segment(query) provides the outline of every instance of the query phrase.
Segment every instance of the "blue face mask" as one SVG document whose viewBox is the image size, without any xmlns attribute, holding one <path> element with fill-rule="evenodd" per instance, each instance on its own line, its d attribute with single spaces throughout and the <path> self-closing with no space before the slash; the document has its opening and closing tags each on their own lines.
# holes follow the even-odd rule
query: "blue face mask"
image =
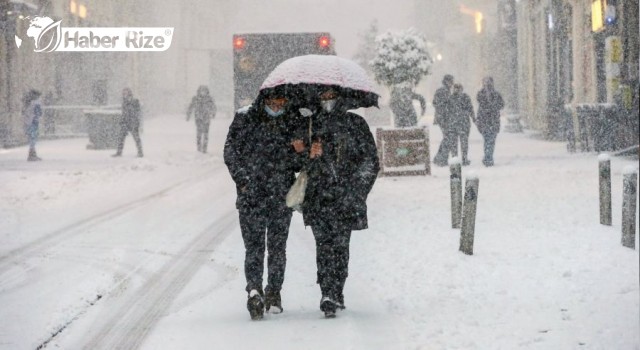
<svg viewBox="0 0 640 350">
<path fill-rule="evenodd" d="M 265 105 L 265 110 L 268 115 L 275 118 L 281 116 L 283 113 L 284 115 L 284 108 L 283 108 L 276 112 L 271 109 L 270 107 L 266 106 Z"/>
</svg>

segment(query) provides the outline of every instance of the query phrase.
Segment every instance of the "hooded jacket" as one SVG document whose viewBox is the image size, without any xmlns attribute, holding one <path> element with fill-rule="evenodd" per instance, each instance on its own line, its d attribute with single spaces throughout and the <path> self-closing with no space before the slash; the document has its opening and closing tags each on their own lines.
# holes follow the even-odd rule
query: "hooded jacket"
<svg viewBox="0 0 640 350">
<path fill-rule="evenodd" d="M 247 207 L 269 208 L 274 205 L 284 207 L 287 192 L 295 180 L 295 172 L 300 170 L 300 164 L 291 144 L 292 138 L 289 122 L 289 113 L 276 117 L 270 117 L 264 110 L 264 103 L 262 98 L 258 98 L 253 106 L 237 111 L 228 132 L 224 148 L 224 161 L 236 185 L 237 195 L 236 208 L 241 209 Z"/>
<path fill-rule="evenodd" d="M 352 230 L 359 230 L 368 228 L 366 199 L 373 186 L 379 171 L 379 163 L 375 142 L 368 125 L 362 117 L 356 114 L 347 112 L 345 108 L 337 105 L 331 113 L 323 112 L 313 116 L 312 133 L 312 140 L 320 140 L 323 144 L 323 155 L 314 159 L 307 159 L 306 167 L 309 177 L 304 201 L 302 206 L 305 225 L 313 226 L 329 220 L 339 220 Z"/>
</svg>

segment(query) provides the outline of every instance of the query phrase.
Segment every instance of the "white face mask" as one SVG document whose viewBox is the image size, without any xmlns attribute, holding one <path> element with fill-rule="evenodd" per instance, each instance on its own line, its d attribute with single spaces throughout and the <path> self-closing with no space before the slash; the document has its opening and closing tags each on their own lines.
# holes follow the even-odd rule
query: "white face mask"
<svg viewBox="0 0 640 350">
<path fill-rule="evenodd" d="M 327 100 L 321 101 L 321 105 L 324 111 L 329 112 L 331 112 L 335 106 L 336 104 L 336 99 L 330 99 L 332 100 Z"/>
</svg>

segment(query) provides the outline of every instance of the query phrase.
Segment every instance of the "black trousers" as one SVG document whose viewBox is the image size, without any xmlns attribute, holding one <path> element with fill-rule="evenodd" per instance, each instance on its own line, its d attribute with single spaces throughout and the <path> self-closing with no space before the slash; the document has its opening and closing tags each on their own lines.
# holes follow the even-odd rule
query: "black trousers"
<svg viewBox="0 0 640 350">
<path fill-rule="evenodd" d="M 458 155 L 458 141 L 460 145 L 462 156 L 462 161 L 464 162 L 468 161 L 469 135 L 470 131 L 463 129 L 452 133 L 452 137 L 451 150 L 452 156 L 457 157 Z"/>
<path fill-rule="evenodd" d="M 239 208 L 240 225 L 245 247 L 245 275 L 247 283 L 246 291 L 250 292 L 253 288 L 262 292 L 265 248 L 268 252 L 267 271 L 268 269 L 267 286 L 271 291 L 279 291 L 282 287 L 286 264 L 286 244 L 292 215 L 292 211 L 283 204 L 281 208 Z"/>
<path fill-rule="evenodd" d="M 126 136 L 130 132 L 135 141 L 139 156 L 142 155 L 142 145 L 141 140 L 139 134 L 139 126 L 132 126 L 122 125 L 119 136 L 117 148 L 117 154 L 122 154 L 123 149 Z"/>
<path fill-rule="evenodd" d="M 456 136 L 456 132 L 450 128 L 440 126 L 443 134 L 443 138 L 440 144 L 437 152 L 434 158 L 434 163 L 437 165 L 447 165 L 449 156 L 453 151 L 454 146 L 456 146 L 456 142 L 457 140 Z M 455 150 L 456 154 L 457 154 L 457 149 Z"/>
<path fill-rule="evenodd" d="M 317 225 L 311 227 L 315 238 L 316 244 L 317 282 L 320 286 L 322 294 L 335 300 L 341 300 L 345 283 L 348 276 L 349 249 L 351 233 L 351 229 L 339 221 L 333 220 L 326 220 Z"/>
<path fill-rule="evenodd" d="M 495 146 L 497 135 L 497 133 L 488 133 L 490 132 L 482 134 L 484 141 L 484 156 L 483 163 L 486 165 L 493 165 L 494 161 L 493 156 L 494 156 Z"/>
<path fill-rule="evenodd" d="M 208 139 L 209 133 L 210 122 L 207 120 L 200 120 L 196 119 L 196 126 L 197 132 L 196 139 L 197 143 L 198 151 L 205 153 L 207 152 Z"/>
</svg>

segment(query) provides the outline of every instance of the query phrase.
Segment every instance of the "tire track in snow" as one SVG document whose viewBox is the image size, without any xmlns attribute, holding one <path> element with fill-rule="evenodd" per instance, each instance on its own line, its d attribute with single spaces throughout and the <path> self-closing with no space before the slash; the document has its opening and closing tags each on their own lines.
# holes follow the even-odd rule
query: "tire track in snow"
<svg viewBox="0 0 640 350">
<path fill-rule="evenodd" d="M 215 170 L 205 172 L 196 176 L 190 177 L 156 192 L 126 203 L 66 226 L 35 240 L 0 257 L 0 275 L 10 272 L 12 268 L 30 258 L 38 255 L 44 251 L 86 231 L 87 228 L 101 223 L 109 221 L 121 215 L 128 213 L 131 209 L 139 207 L 166 195 L 170 192 L 184 186 L 187 187 L 198 185 L 202 182 L 210 180 L 212 175 L 223 170 L 221 167 Z M 0 290 L 11 277 L 5 275 L 0 284 Z M 21 268 L 20 273 L 25 272 Z"/>
<path fill-rule="evenodd" d="M 208 227 L 186 246 L 170 261 L 163 266 L 154 276 L 123 304 L 106 318 L 106 323 L 97 331 L 95 336 L 82 348 L 86 349 L 136 349 L 140 347 L 147 336 L 159 320 L 167 311 L 174 300 L 202 266 L 208 259 L 212 250 L 232 233 L 234 227 L 238 225 L 235 207 L 223 214 L 222 218 Z"/>
</svg>

